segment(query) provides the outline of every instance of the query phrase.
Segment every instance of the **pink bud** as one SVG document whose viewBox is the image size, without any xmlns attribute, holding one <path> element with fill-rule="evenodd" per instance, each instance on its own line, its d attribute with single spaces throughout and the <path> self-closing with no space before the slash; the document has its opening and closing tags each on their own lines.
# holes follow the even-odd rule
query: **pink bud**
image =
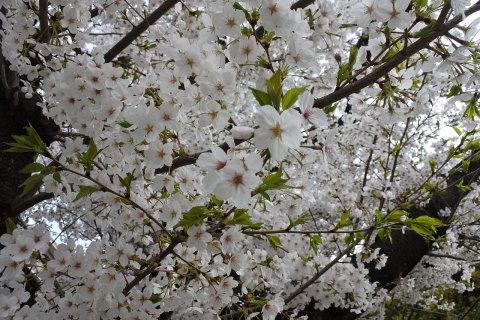
<svg viewBox="0 0 480 320">
<path fill-rule="evenodd" d="M 252 137 L 253 135 L 254 129 L 250 127 L 244 126 L 236 126 L 231 129 L 231 132 L 234 139 L 245 140 L 246 140 Z"/>
</svg>

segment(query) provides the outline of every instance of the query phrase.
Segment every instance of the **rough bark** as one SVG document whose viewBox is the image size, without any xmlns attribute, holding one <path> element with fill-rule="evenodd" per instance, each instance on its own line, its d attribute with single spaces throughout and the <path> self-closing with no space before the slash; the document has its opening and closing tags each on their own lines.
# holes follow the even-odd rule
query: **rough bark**
<svg viewBox="0 0 480 320">
<path fill-rule="evenodd" d="M 42 108 L 36 105 L 41 101 L 41 97 L 35 94 L 31 99 L 25 99 L 25 95 L 20 91 L 19 84 L 19 78 L 17 73 L 10 71 L 7 63 L 2 63 L 2 78 L 7 80 L 0 82 L 0 235 L 5 232 L 5 219 L 9 217 L 16 221 L 18 214 L 9 214 L 11 208 L 32 196 L 34 194 L 30 193 L 19 199 L 22 189 L 18 187 L 28 178 L 29 174 L 21 174 L 17 172 L 28 164 L 33 162 L 34 153 L 11 153 L 3 152 L 9 147 L 4 143 L 14 142 L 12 135 L 25 135 L 25 127 L 31 124 L 39 134 L 43 141 L 49 144 L 52 140 L 52 132 L 58 131 L 58 127 L 50 120 L 42 114 Z M 2 62 L 6 62 L 1 55 Z"/>
</svg>

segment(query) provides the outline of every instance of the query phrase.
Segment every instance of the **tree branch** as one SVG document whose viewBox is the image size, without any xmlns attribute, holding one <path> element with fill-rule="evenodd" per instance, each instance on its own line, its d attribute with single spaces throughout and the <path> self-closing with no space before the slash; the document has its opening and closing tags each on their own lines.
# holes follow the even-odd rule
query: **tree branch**
<svg viewBox="0 0 480 320">
<path fill-rule="evenodd" d="M 106 53 L 104 57 L 106 63 L 110 62 L 121 52 L 126 48 L 139 36 L 158 20 L 162 16 L 177 3 L 181 0 L 166 0 L 162 5 L 153 12 L 144 20 L 140 24 L 135 27 L 116 44 Z"/>
<path fill-rule="evenodd" d="M 46 200 L 51 199 L 54 197 L 54 193 L 48 193 L 42 192 L 44 193 L 39 193 L 15 205 L 9 210 L 2 212 L 1 215 L 4 219 L 9 218 L 10 218 L 14 220 L 24 211 L 41 202 Z"/>
<path fill-rule="evenodd" d="M 199 156 L 203 153 L 207 153 L 211 152 L 210 150 L 202 152 L 191 155 L 184 156 L 180 156 L 174 159 L 172 165 L 170 166 L 163 166 L 162 168 L 155 170 L 155 174 L 166 173 L 173 171 L 181 167 L 192 164 L 195 164 Z M 219 145 L 220 148 L 226 152 L 230 148 L 228 144 L 226 142 Z M 248 141 L 248 139 L 244 140 L 236 139 L 234 139 L 234 142 L 235 146 L 236 146 L 246 141 Z"/>
<path fill-rule="evenodd" d="M 156 267 L 156 263 L 151 265 L 147 268 L 140 274 L 135 277 L 131 282 L 126 285 L 123 291 L 123 294 L 126 295 L 130 292 L 131 289 L 152 272 L 154 271 Z M 173 238 L 170 244 L 164 251 L 160 253 L 157 259 L 157 263 L 162 261 L 168 255 L 173 252 L 174 249 L 182 240 L 180 236 L 178 236 Z"/>
<path fill-rule="evenodd" d="M 396 66 L 400 65 L 404 60 L 423 49 L 427 48 L 430 43 L 439 37 L 446 35 L 450 30 L 458 25 L 463 19 L 462 15 L 457 15 L 429 36 L 418 40 L 410 46 L 399 52 L 389 60 L 361 79 L 353 83 L 348 85 L 341 89 L 333 92 L 321 98 L 314 99 L 314 108 L 318 108 L 322 109 L 331 104 L 349 96 L 354 93 L 372 84 L 377 80 L 386 74 Z M 469 16 L 476 12 L 480 11 L 480 3 L 478 2 L 465 11 L 465 16 Z"/>
<path fill-rule="evenodd" d="M 47 44 L 50 40 L 49 22 L 48 17 L 48 0 L 39 0 L 39 15 L 38 13 L 40 24 L 40 33 L 42 36 L 42 42 Z"/>
<path fill-rule="evenodd" d="M 301 9 L 299 8 L 303 9 L 308 6 L 314 3 L 316 1 L 314 0 L 300 0 L 291 5 L 290 9 L 292 10 Z"/>
</svg>

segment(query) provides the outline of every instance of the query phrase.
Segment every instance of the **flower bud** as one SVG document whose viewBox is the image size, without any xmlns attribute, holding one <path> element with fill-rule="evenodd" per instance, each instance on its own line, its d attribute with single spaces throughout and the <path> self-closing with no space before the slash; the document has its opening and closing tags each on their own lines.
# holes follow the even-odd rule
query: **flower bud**
<svg viewBox="0 0 480 320">
<path fill-rule="evenodd" d="M 335 53 L 334 57 L 338 64 L 339 63 L 340 65 L 341 61 L 341 55 L 339 53 Z"/>
<path fill-rule="evenodd" d="M 231 129 L 232 137 L 235 139 L 242 140 L 246 140 L 252 137 L 253 135 L 254 129 L 250 127 L 244 126 L 236 126 Z"/>
</svg>

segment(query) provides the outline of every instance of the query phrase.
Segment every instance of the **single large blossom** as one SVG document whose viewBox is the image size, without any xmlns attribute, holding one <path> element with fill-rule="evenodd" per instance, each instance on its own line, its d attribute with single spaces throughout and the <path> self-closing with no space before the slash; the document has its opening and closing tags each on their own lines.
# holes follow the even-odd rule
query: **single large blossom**
<svg viewBox="0 0 480 320">
<path fill-rule="evenodd" d="M 251 198 L 251 191 L 259 184 L 260 180 L 252 170 L 246 170 L 243 162 L 238 159 L 232 159 L 227 166 L 220 171 L 220 181 L 215 188 L 214 193 L 219 200 L 226 200 L 231 197 L 234 205 L 240 207 L 246 205 Z"/>
<path fill-rule="evenodd" d="M 269 148 L 272 159 L 277 160 L 283 160 L 287 154 L 289 148 L 294 148 L 298 147 L 302 139 L 301 130 L 300 131 L 301 121 L 300 116 L 297 111 L 290 109 L 285 111 L 280 114 L 271 106 L 262 106 L 258 115 L 257 116 L 257 121 L 259 125 L 259 129 L 256 130 L 254 140 L 256 146 L 261 149 Z"/>
</svg>

